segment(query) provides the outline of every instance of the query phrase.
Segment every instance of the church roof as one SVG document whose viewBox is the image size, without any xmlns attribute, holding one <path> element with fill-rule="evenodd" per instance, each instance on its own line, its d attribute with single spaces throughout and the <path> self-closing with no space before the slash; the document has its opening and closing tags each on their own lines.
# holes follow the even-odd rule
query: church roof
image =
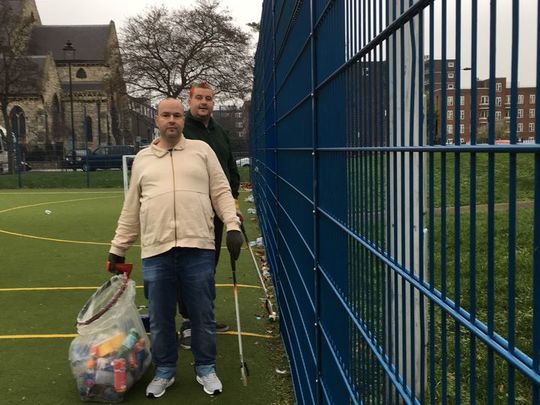
<svg viewBox="0 0 540 405">
<path fill-rule="evenodd" d="M 29 43 L 29 55 L 45 55 L 51 51 L 56 62 L 67 62 L 62 49 L 70 40 L 76 51 L 73 61 L 96 62 L 105 62 L 108 44 L 110 25 L 83 25 L 75 26 L 53 25 L 33 26 L 31 37 Z"/>
</svg>

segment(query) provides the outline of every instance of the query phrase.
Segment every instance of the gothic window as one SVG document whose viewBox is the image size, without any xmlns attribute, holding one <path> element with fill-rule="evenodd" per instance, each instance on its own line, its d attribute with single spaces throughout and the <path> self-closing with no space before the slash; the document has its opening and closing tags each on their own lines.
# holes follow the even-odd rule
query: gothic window
<svg viewBox="0 0 540 405">
<path fill-rule="evenodd" d="M 15 135 L 21 136 L 26 134 L 26 120 L 24 112 L 20 106 L 16 106 L 12 108 L 9 114 L 10 119 L 11 123 L 11 129 Z"/>
<path fill-rule="evenodd" d="M 86 79 L 87 77 L 86 71 L 82 68 L 79 68 L 76 73 L 76 77 L 80 79 Z"/>
</svg>

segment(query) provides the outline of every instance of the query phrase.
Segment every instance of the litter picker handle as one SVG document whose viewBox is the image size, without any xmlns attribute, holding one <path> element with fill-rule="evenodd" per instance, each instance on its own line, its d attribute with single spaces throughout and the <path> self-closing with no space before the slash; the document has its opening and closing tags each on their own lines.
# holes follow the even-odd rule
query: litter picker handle
<svg viewBox="0 0 540 405">
<path fill-rule="evenodd" d="M 115 265 L 115 269 L 120 272 L 124 274 L 129 278 L 133 268 L 133 264 L 131 263 L 118 263 L 116 264 Z M 111 265 L 112 265 L 110 261 L 107 261 L 107 264 L 106 268 L 110 273 Z"/>
<path fill-rule="evenodd" d="M 249 247 L 249 240 L 247 236 L 246 231 L 242 220 L 240 223 L 240 225 L 241 231 L 243 235 L 245 240 Z"/>
</svg>

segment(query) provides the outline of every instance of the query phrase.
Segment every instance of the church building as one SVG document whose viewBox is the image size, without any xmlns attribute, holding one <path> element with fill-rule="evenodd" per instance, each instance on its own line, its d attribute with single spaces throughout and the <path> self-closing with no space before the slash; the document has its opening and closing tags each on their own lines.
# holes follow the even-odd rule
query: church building
<svg viewBox="0 0 540 405">
<path fill-rule="evenodd" d="M 23 41 L 24 76 L 9 88 L 7 108 L 12 133 L 16 136 L 27 160 L 38 160 L 38 155 L 43 154 L 49 160 L 59 159 L 72 149 L 94 149 L 100 145 L 122 144 L 135 145 L 149 142 L 153 135 L 153 109 L 143 100 L 131 98 L 127 94 L 117 34 L 114 21 L 101 25 L 43 25 L 34 0 L 2 0 L 2 13 L 15 15 L 27 28 L 12 32 L 24 38 L 8 38 L 5 32 L 0 34 L 0 57 L 7 58 L 1 53 L 10 51 L 5 44 L 16 40 Z M 0 125 L 6 126 L 1 115 Z"/>
</svg>

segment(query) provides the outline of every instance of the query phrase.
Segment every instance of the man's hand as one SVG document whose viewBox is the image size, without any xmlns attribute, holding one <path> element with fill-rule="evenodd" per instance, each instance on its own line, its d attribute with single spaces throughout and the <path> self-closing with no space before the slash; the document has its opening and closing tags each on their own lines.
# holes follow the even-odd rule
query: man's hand
<svg viewBox="0 0 540 405">
<path fill-rule="evenodd" d="M 121 264 L 125 263 L 125 257 L 123 257 L 116 255 L 112 253 L 109 253 L 108 258 L 106 265 L 106 267 L 107 271 L 113 274 L 118 275 L 124 273 L 121 270 L 116 268 L 116 264 Z"/>
<path fill-rule="evenodd" d="M 241 232 L 237 230 L 232 230 L 227 232 L 226 241 L 227 248 L 233 260 L 237 260 L 239 256 L 241 247 L 243 243 L 243 237 Z"/>
</svg>

